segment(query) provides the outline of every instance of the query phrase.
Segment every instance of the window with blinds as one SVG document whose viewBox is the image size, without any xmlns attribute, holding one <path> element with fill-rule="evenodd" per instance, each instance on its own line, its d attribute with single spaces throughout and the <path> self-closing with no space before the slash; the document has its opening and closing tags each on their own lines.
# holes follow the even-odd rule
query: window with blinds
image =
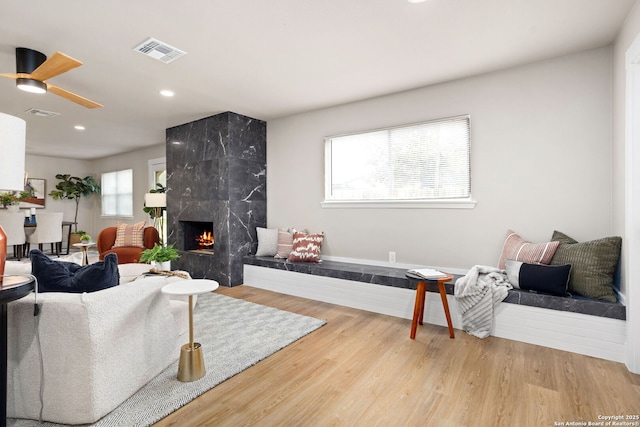
<svg viewBox="0 0 640 427">
<path fill-rule="evenodd" d="M 325 138 L 325 172 L 326 176 L 325 201 L 428 201 L 470 199 L 470 140 L 469 115 L 353 134 Z"/>
<path fill-rule="evenodd" d="M 133 216 L 133 177 L 132 169 L 128 169 L 114 172 L 103 173 L 101 179 L 102 216 Z"/>
</svg>

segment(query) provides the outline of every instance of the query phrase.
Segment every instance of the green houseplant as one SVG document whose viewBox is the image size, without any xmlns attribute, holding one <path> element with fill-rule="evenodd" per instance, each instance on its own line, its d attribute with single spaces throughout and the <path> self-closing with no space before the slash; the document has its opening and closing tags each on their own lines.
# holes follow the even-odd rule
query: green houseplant
<svg viewBox="0 0 640 427">
<path fill-rule="evenodd" d="M 74 229 L 77 230 L 77 223 L 78 209 L 80 200 L 83 196 L 87 197 L 93 194 L 100 194 L 101 189 L 97 181 L 94 177 L 90 176 L 83 178 L 78 177 L 67 174 L 57 174 L 56 178 L 60 180 L 49 194 L 54 200 L 65 199 L 74 200 L 76 204 L 74 220 Z"/>
<path fill-rule="evenodd" d="M 5 208 L 12 206 L 18 205 L 22 201 L 29 198 L 33 197 L 32 192 L 28 191 L 22 191 L 18 193 L 14 192 L 8 192 L 0 193 L 0 204 Z"/>
<path fill-rule="evenodd" d="M 0 196 L 0 203 L 3 207 L 7 208 L 7 207 L 15 204 L 19 202 L 18 201 L 17 197 L 12 193 L 7 193 L 9 192 L 5 193 L 1 193 Z"/>
<path fill-rule="evenodd" d="M 162 270 L 170 270 L 170 261 L 177 259 L 181 256 L 175 248 L 173 244 L 163 246 L 156 243 L 152 249 L 145 249 L 140 256 L 139 262 L 142 263 L 154 264 L 155 262 L 156 267 Z"/>
<path fill-rule="evenodd" d="M 87 233 L 83 230 L 78 230 L 74 231 L 70 231 L 70 240 L 69 244 L 72 245 L 72 244 L 81 243 L 82 236 L 86 234 Z"/>
</svg>

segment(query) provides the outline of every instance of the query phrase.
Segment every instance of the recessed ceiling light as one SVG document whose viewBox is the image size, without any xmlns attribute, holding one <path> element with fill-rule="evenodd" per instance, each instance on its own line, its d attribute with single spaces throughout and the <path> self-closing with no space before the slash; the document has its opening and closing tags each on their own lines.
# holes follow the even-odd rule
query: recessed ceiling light
<svg viewBox="0 0 640 427">
<path fill-rule="evenodd" d="M 161 90 L 160 93 L 163 96 L 168 97 L 172 97 L 174 96 L 174 92 L 170 90 Z"/>
<path fill-rule="evenodd" d="M 422 3 L 426 1 L 427 0 L 408 0 L 409 3 L 415 3 L 413 4 Z"/>
<path fill-rule="evenodd" d="M 84 126 L 80 125 L 76 125 L 73 127 L 77 130 L 85 130 L 86 128 Z"/>
</svg>

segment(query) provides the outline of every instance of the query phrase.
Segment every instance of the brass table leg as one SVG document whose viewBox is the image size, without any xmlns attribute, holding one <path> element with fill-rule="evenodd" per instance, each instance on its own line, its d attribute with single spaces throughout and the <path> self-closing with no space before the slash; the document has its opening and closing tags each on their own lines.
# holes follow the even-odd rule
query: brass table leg
<svg viewBox="0 0 640 427">
<path fill-rule="evenodd" d="M 193 296 L 189 294 L 189 343 L 182 346 L 180 356 L 178 371 L 178 380 L 184 382 L 190 382 L 201 378 L 205 375 L 206 371 L 204 363 L 202 348 L 200 343 L 195 343 L 193 333 Z"/>
</svg>

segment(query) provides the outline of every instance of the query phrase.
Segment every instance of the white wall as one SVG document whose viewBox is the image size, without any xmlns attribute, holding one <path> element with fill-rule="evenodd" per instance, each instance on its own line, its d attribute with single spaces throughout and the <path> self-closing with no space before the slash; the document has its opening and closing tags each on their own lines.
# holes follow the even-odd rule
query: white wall
<svg viewBox="0 0 640 427">
<path fill-rule="evenodd" d="M 389 251 L 396 251 L 398 262 L 466 269 L 476 264 L 496 265 L 507 229 L 512 228 L 528 240 L 547 241 L 555 228 L 579 240 L 603 237 L 612 234 L 611 66 L 612 48 L 606 47 L 577 54 L 475 77 L 279 119 L 268 123 L 267 221 L 269 227 L 303 227 L 326 233 L 324 255 L 386 261 Z M 323 209 L 323 136 L 458 115 L 471 114 L 472 160 L 472 195 L 478 202 L 473 210 L 432 209 Z"/>
<path fill-rule="evenodd" d="M 27 172 L 31 178 L 42 178 L 46 180 L 45 211 L 58 212 L 64 212 L 63 221 L 73 221 L 75 213 L 75 202 L 70 200 L 55 200 L 47 194 L 54 189 L 59 180 L 55 178 L 55 174 L 69 174 L 73 176 L 85 177 L 89 175 L 97 176 L 92 171 L 91 161 L 47 157 L 31 155 L 26 155 L 25 162 L 25 167 Z M 83 197 L 80 202 L 78 210 L 78 230 L 83 230 L 91 233 L 94 228 L 93 210 L 99 207 L 99 198 L 96 196 L 87 197 Z"/>
<path fill-rule="evenodd" d="M 138 150 L 93 161 L 93 169 L 98 177 L 104 172 L 108 172 L 127 169 L 133 169 L 133 189 L 134 193 L 133 202 L 133 217 L 116 217 L 102 218 L 100 208 L 94 210 L 94 219 L 98 232 L 106 227 L 115 225 L 117 221 L 131 223 L 143 221 L 147 221 L 152 224 L 147 214 L 143 211 L 144 203 L 144 194 L 150 190 L 148 172 L 148 160 L 166 156 L 165 142 L 151 147 Z"/>
<path fill-rule="evenodd" d="M 637 125 L 631 127 L 627 120 L 631 116 L 636 122 L 640 114 L 639 104 L 640 96 L 637 59 L 639 49 L 637 45 L 640 35 L 640 2 L 636 2 L 620 31 L 614 45 L 613 103 L 612 107 L 613 125 L 613 155 L 614 185 L 613 189 L 614 201 L 614 225 L 616 232 L 624 236 L 622 260 L 622 289 L 626 296 L 627 314 L 626 366 L 634 373 L 640 373 L 640 342 L 637 331 L 640 326 L 640 293 L 635 285 L 640 279 L 637 258 L 640 251 L 640 237 L 638 229 L 640 197 L 637 193 L 637 184 L 639 180 L 640 158 L 638 151 Z M 626 58 L 627 51 L 633 48 L 633 57 Z M 627 66 L 633 62 L 637 64 L 627 70 Z M 627 129 L 635 129 L 628 134 Z M 626 83 L 631 83 L 629 88 Z M 635 93 L 634 97 L 629 95 Z"/>
<path fill-rule="evenodd" d="M 150 147 L 123 154 L 96 160 L 80 160 L 26 155 L 26 169 L 31 178 L 46 178 L 46 194 L 50 192 L 58 181 L 54 176 L 61 173 L 82 177 L 92 175 L 100 181 L 101 173 L 133 168 L 134 193 L 133 217 L 102 218 L 100 196 L 83 197 L 80 202 L 78 214 L 78 229 L 85 231 L 95 238 L 102 229 L 119 221 L 130 223 L 149 220 L 149 216 L 142 211 L 144 204 L 144 194 L 150 189 L 148 179 L 148 159 L 165 157 L 165 144 L 161 143 Z M 75 202 L 68 200 L 53 200 L 50 196 L 46 196 L 45 211 L 51 211 L 64 212 L 64 221 L 73 221 L 75 212 Z"/>
</svg>

